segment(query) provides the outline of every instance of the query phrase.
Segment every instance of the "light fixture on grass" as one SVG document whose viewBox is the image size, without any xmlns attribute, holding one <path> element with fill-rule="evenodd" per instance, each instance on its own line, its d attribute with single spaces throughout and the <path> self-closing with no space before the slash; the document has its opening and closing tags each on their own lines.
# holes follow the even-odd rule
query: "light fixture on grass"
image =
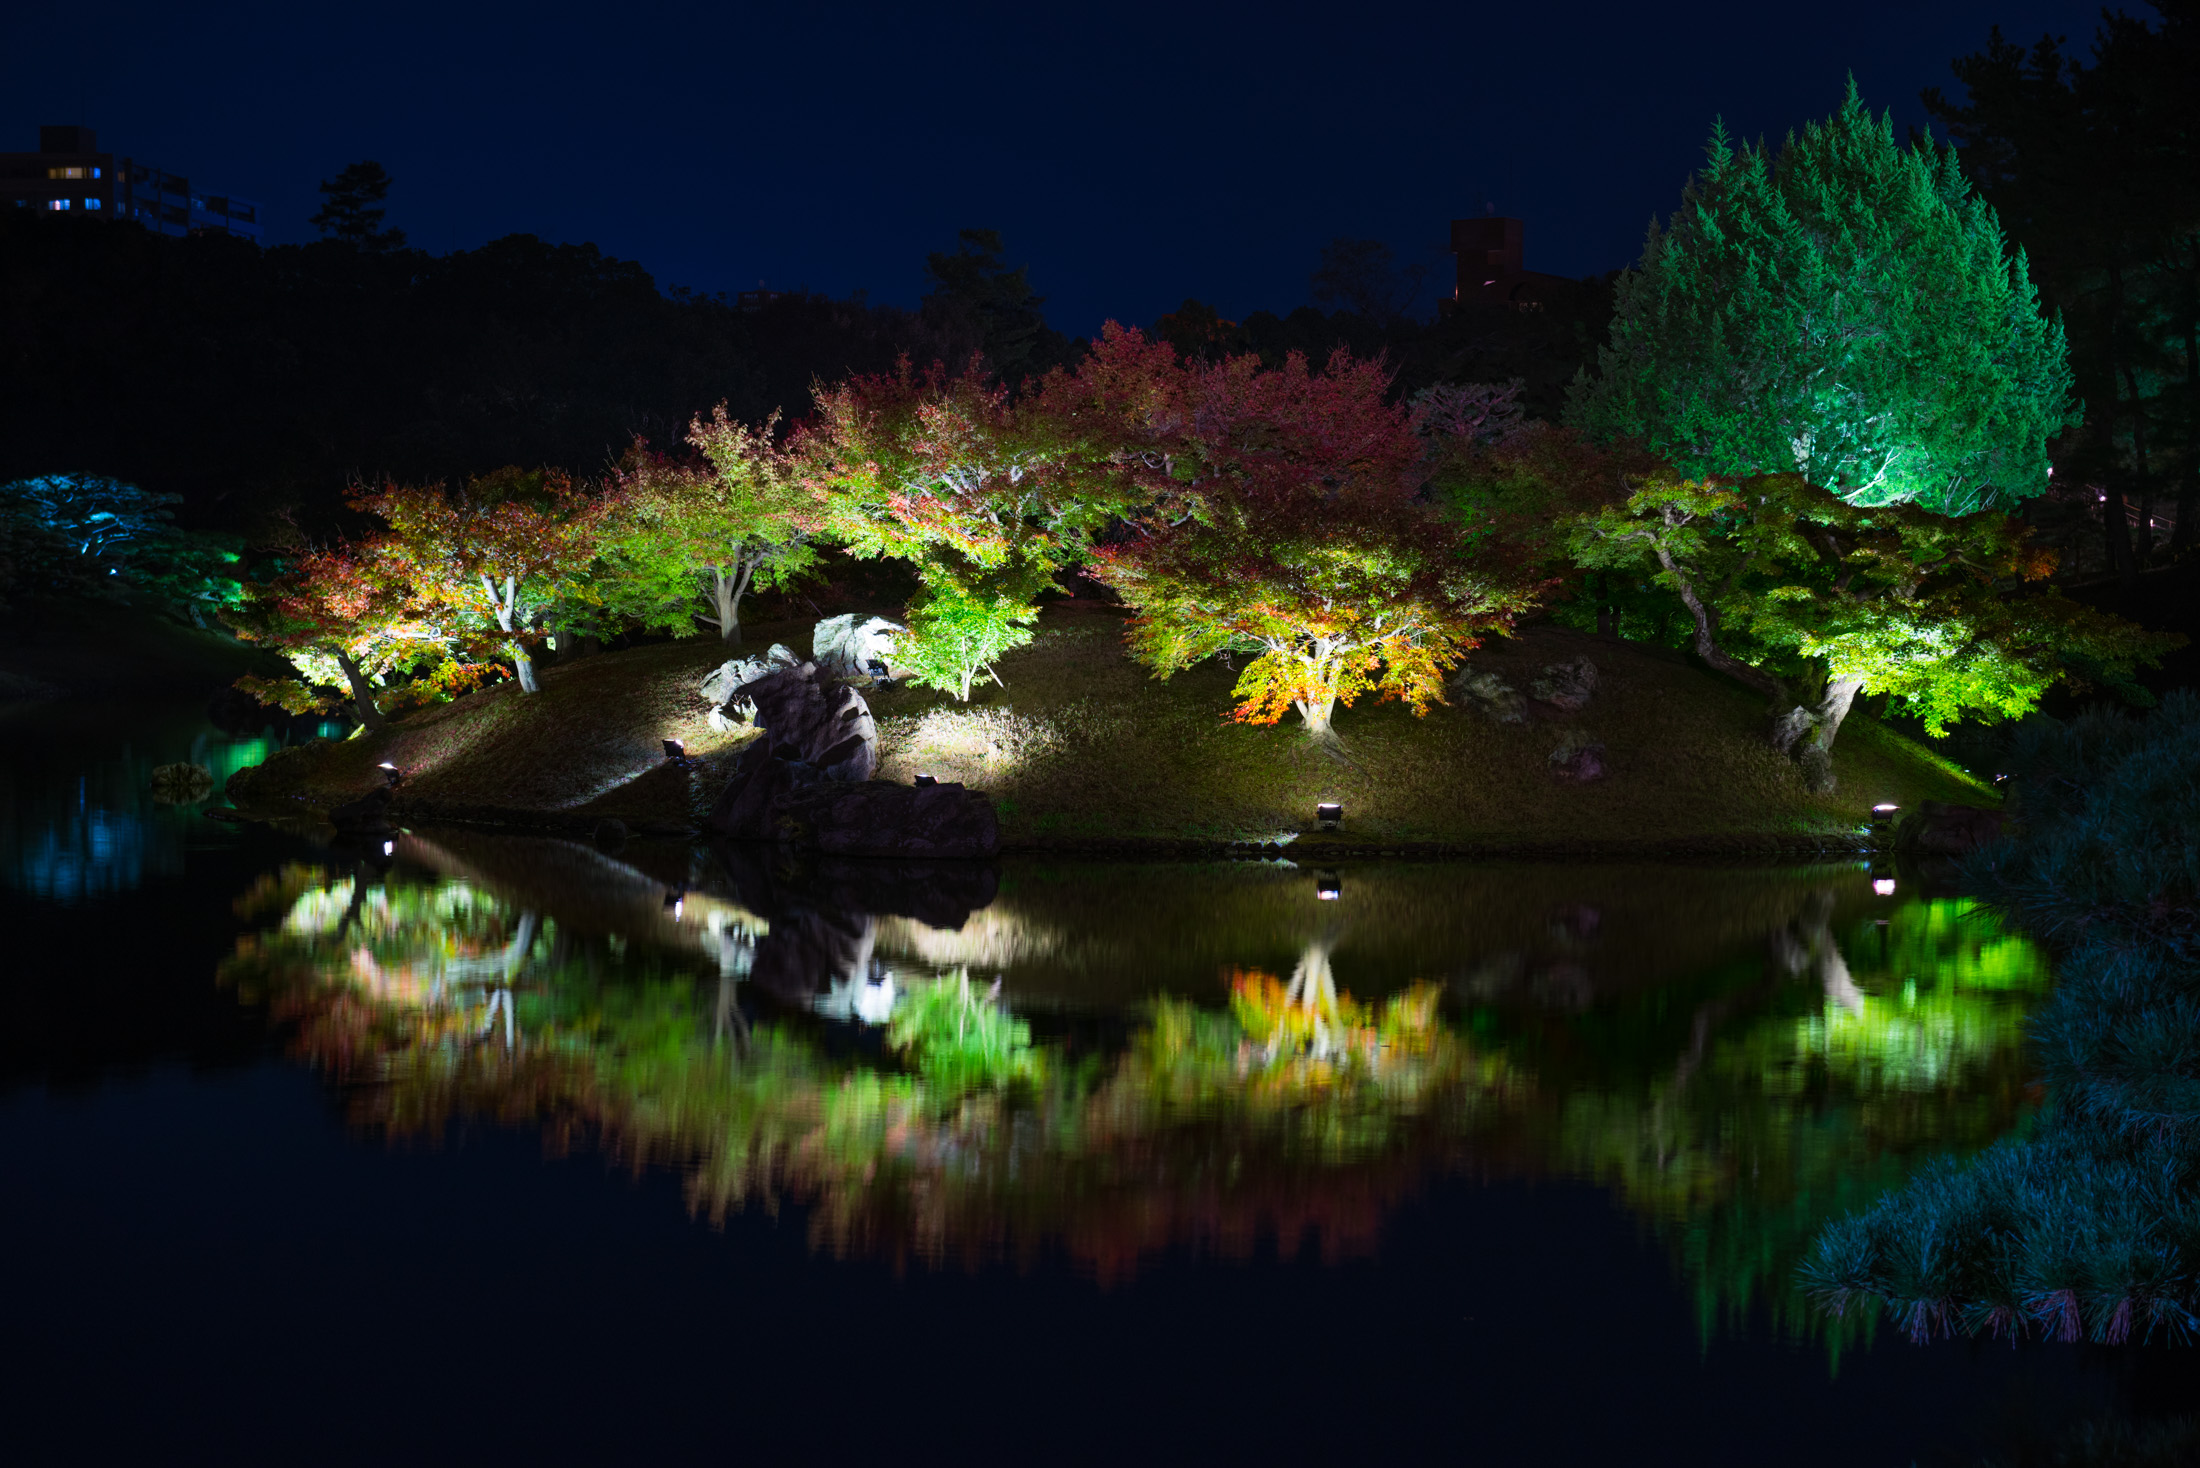
<svg viewBox="0 0 2200 1468">
<path fill-rule="evenodd" d="M 938 782 L 935 776 L 928 773 L 916 773 L 913 782 L 916 787 L 935 786 Z"/>
<path fill-rule="evenodd" d="M 1874 878 L 1872 884 L 1875 895 L 1884 897 L 1894 895 L 1897 889 L 1896 879 L 1889 877 Z"/>
<path fill-rule="evenodd" d="M 679 921 L 684 907 L 684 893 L 677 889 L 667 891 L 663 900 L 663 908 L 675 922 Z"/>
<path fill-rule="evenodd" d="M 662 742 L 663 753 L 668 762 L 679 763 L 684 761 L 686 757 L 683 742 L 677 739 L 666 738 Z"/>
<path fill-rule="evenodd" d="M 1898 805 L 1891 803 L 1881 803 L 1872 806 L 1870 831 L 1875 837 L 1883 840 L 1891 833 L 1896 813 L 1901 809 Z"/>
<path fill-rule="evenodd" d="M 1341 899 L 1341 879 L 1337 871 L 1319 870 L 1314 874 L 1317 899 L 1333 901 Z"/>
<path fill-rule="evenodd" d="M 1341 803 L 1333 802 L 1319 803 L 1316 808 L 1316 823 L 1318 831 L 1341 831 L 1342 815 Z"/>
<path fill-rule="evenodd" d="M 384 841 L 382 848 L 382 853 L 384 857 L 390 857 L 394 855 L 394 841 Z"/>
<path fill-rule="evenodd" d="M 394 787 L 398 785 L 403 778 L 402 771 L 391 762 L 385 761 L 380 763 L 375 767 L 382 771 L 387 786 Z"/>
<path fill-rule="evenodd" d="M 894 686 L 888 666 L 882 659 L 870 659 L 865 666 L 865 671 L 879 690 L 889 690 Z"/>
</svg>

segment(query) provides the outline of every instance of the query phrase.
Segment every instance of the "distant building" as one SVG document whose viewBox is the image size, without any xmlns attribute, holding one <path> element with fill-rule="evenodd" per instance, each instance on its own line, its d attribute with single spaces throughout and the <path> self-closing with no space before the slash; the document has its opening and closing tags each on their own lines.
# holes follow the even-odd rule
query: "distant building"
<svg viewBox="0 0 2200 1468">
<path fill-rule="evenodd" d="M 132 220 L 159 233 L 175 235 L 216 231 L 262 243 L 259 205 L 254 201 L 193 186 L 191 180 L 130 157 L 118 158 L 98 150 L 94 129 L 80 125 L 41 126 L 38 153 L 0 153 L 0 206 L 89 213 L 101 218 Z"/>
<path fill-rule="evenodd" d="M 1538 310 L 1553 296 L 1576 287 L 1578 283 L 1563 277 L 1528 271 L 1524 268 L 1523 221 L 1517 218 L 1489 217 L 1451 221 L 1451 240 L 1457 271 L 1453 305 L 1509 305 L 1522 310 Z"/>
</svg>

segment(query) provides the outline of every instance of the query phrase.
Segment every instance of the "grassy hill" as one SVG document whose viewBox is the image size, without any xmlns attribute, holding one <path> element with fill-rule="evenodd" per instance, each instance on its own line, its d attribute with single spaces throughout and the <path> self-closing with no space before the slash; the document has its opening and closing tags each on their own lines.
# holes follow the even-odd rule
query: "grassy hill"
<svg viewBox="0 0 2200 1468">
<path fill-rule="evenodd" d="M 921 771 L 991 792 L 1001 813 L 1004 846 L 1071 850 L 1269 839 L 1310 826 L 1317 801 L 1343 802 L 1347 846 L 1545 852 L 1797 850 L 1851 844 L 1874 803 L 1938 799 L 1991 804 L 1991 791 L 1947 761 L 1857 713 L 1845 725 L 1836 751 L 1837 795 L 1810 795 L 1794 766 L 1763 746 L 1758 696 L 1693 667 L 1675 653 L 1548 627 L 1532 627 L 1473 655 L 1523 689 L 1542 665 L 1587 654 L 1599 668 L 1598 692 L 1582 712 L 1505 727 L 1466 707 L 1439 708 L 1420 720 L 1398 705 L 1366 703 L 1338 714 L 1345 759 L 1310 744 L 1290 725 L 1252 728 L 1227 719 L 1234 672 L 1212 663 L 1159 683 L 1123 654 L 1120 610 L 1072 601 L 1048 608 L 1034 644 L 1013 654 L 967 706 L 930 690 L 899 688 L 869 695 L 881 734 L 882 778 L 905 782 Z M 715 799 L 744 736 L 712 733 L 697 683 L 726 653 L 701 637 L 547 667 L 535 698 L 506 683 L 410 716 L 383 733 L 289 750 L 231 782 L 232 797 L 247 810 L 319 810 L 375 788 L 385 758 L 406 772 L 401 811 L 415 822 L 451 817 L 580 830 L 613 816 L 639 829 L 689 829 Z M 1548 756 L 1568 728 L 1605 744 L 1606 779 L 1576 786 L 1553 775 Z M 779 640 L 807 652 L 809 623 L 751 628 L 752 651 Z M 689 770 L 665 764 L 659 742 L 679 738 L 697 759 Z M 1303 850 L 1340 842 L 1308 835 Z"/>
</svg>

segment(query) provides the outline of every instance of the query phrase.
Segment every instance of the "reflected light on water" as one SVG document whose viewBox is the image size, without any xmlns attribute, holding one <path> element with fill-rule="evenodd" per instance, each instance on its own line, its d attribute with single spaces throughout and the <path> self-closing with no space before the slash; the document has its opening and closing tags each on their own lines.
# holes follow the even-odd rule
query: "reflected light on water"
<svg viewBox="0 0 2200 1468">
<path fill-rule="evenodd" d="M 536 1117 L 568 1134 L 577 1123 L 620 1155 L 681 1170 L 698 1214 L 801 1202 L 820 1249 L 972 1265 L 1059 1249 L 1106 1279 L 1127 1276 L 1156 1251 L 1189 1244 L 1242 1254 L 1268 1239 L 1338 1257 L 1373 1247 L 1388 1209 L 1436 1175 L 1458 1169 L 1592 1178 L 1687 1251 L 1707 1321 L 1785 1292 L 1788 1264 L 1837 1200 L 1899 1179 L 1918 1157 L 1984 1145 L 2017 1120 L 2024 1008 L 2047 984 L 2040 954 L 1961 904 L 1913 899 L 1889 909 L 1853 866 L 1788 875 L 1642 870 L 1647 910 L 1695 915 L 1701 903 L 1744 903 L 1732 937 L 1649 989 L 1627 986 L 1632 919 L 1579 901 L 1579 877 L 1463 868 L 1357 872 L 1355 903 L 1312 929 L 1303 875 L 1240 867 L 1115 869 L 976 889 L 966 916 L 939 908 L 943 886 L 974 877 L 869 864 L 816 872 L 742 867 L 679 890 L 588 850 L 443 836 L 400 842 L 400 865 L 379 880 L 302 866 L 261 882 L 238 909 L 267 927 L 240 941 L 222 979 L 293 1023 L 302 1053 L 343 1086 L 359 1124 L 393 1135 L 433 1135 L 468 1116 Z M 1251 961 L 1218 966 L 1208 990 L 1119 1001 L 1064 976 L 1106 961 L 1135 969 L 1175 947 L 1162 896 L 1189 897 Z M 1499 912 L 1540 905 L 1569 987 L 1525 981 L 1539 958 L 1479 955 L 1452 919 L 1485 883 Z M 635 896 L 571 922 L 532 885 L 552 849 Z M 1374 978 L 1368 960 L 1402 944 L 1420 972 L 1402 982 Z M 1073 901 L 1103 874 L 1121 899 L 1081 909 Z"/>
</svg>

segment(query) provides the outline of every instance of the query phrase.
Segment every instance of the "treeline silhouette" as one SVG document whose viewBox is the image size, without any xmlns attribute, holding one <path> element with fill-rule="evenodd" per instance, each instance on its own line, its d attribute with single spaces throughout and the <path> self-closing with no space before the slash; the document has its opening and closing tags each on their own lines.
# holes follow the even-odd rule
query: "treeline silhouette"
<svg viewBox="0 0 2200 1468">
<path fill-rule="evenodd" d="M 9 210 L 0 230 L 0 481 L 51 473 L 100 474 L 180 497 L 183 523 L 262 537 L 288 515 L 314 528 L 340 517 L 346 486 L 357 481 L 459 479 L 516 463 L 597 474 L 638 436 L 677 447 L 691 418 L 722 401 L 739 420 L 808 414 L 812 383 L 890 370 L 898 356 L 960 364 L 978 352 L 1008 382 L 1076 361 L 1084 346 L 1048 326 L 1023 271 L 1002 265 L 997 234 L 965 230 L 958 252 L 930 256 L 933 290 L 916 309 L 795 291 L 748 303 L 659 285 L 640 264 L 519 233 L 451 254 L 363 246 L 341 237 L 265 250 L 224 236 L 162 237 L 131 225 Z M 1592 357 L 1609 311 L 1609 288 L 1588 285 L 1579 311 L 1540 314 L 1483 308 L 1428 323 L 1401 316 L 1309 309 L 1229 323 L 1193 301 L 1162 322 L 1162 333 L 1188 353 L 1255 350 L 1278 361 L 1295 349 L 1319 361 L 1338 345 L 1390 360 L 1401 395 L 1438 381 L 1526 378 L 1530 406 L 1554 414 L 1564 382 Z"/>
</svg>

